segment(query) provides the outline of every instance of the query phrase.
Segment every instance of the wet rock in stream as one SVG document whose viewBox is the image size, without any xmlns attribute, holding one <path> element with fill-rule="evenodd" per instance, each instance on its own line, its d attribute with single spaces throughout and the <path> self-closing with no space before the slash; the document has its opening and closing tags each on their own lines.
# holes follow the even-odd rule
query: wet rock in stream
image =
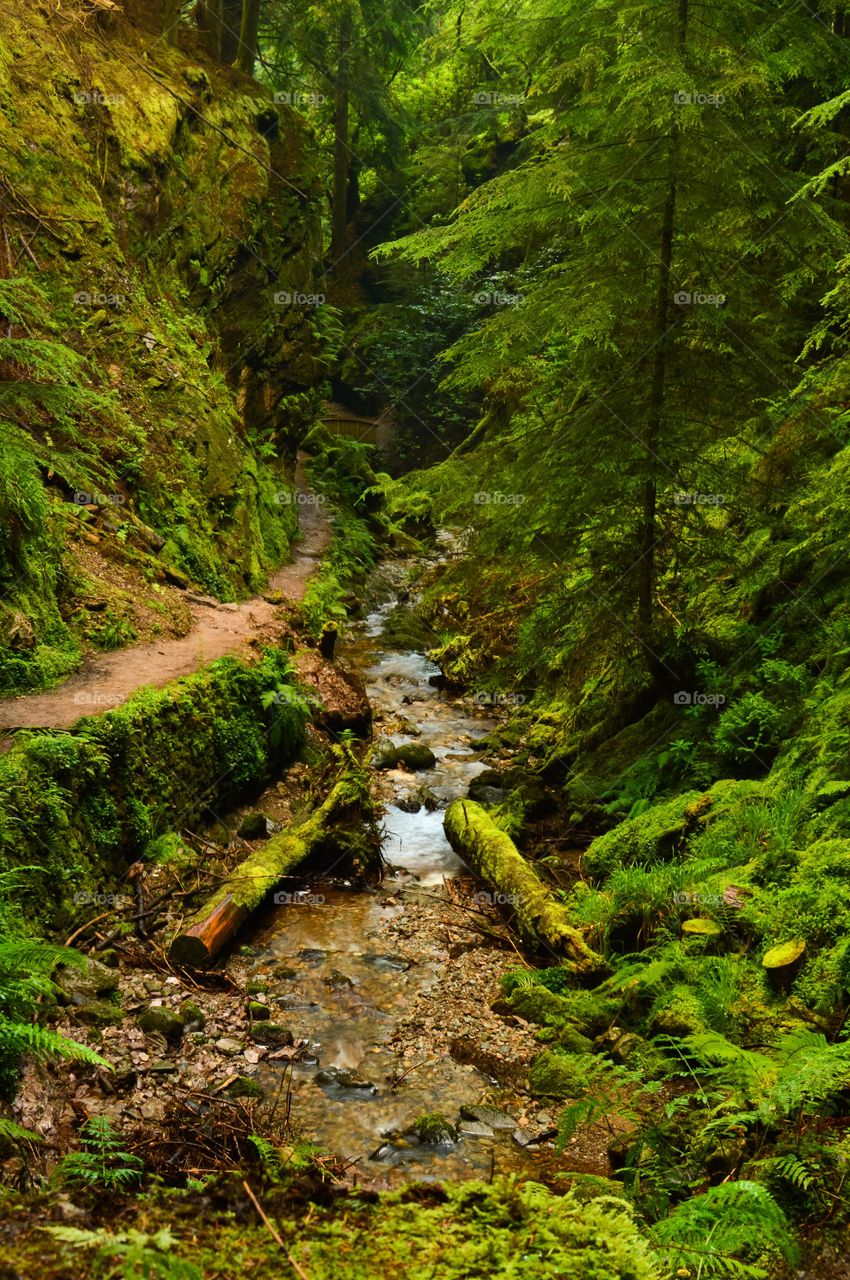
<svg viewBox="0 0 850 1280">
<path fill-rule="evenodd" d="M 494 1130 L 506 1130 L 513 1131 L 517 1127 L 516 1122 L 512 1117 L 497 1109 L 486 1105 L 465 1105 L 461 1107 L 460 1113 L 463 1120 L 477 1122 L 488 1126 Z"/>
<path fill-rule="evenodd" d="M 270 1047 L 291 1046 L 294 1042 L 293 1034 L 289 1028 L 271 1022 L 263 1021 L 251 1027 L 249 1031 L 249 1036 L 253 1041 Z"/>
<path fill-rule="evenodd" d="M 378 971 L 389 971 L 402 972 L 408 970 L 411 966 L 411 962 L 400 956 L 395 955 L 366 953 L 361 956 L 362 961 Z"/>
<path fill-rule="evenodd" d="M 355 1097 L 362 1100 L 377 1097 L 379 1091 L 375 1084 L 366 1080 L 353 1070 L 335 1067 L 322 1068 L 316 1073 L 315 1081 L 331 1098 Z"/>
</svg>

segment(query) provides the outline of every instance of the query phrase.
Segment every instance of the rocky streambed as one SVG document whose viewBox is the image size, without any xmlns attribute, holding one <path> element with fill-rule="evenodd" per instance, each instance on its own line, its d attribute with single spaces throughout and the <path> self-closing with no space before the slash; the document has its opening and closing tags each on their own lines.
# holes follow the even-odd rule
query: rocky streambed
<svg viewBox="0 0 850 1280">
<path fill-rule="evenodd" d="M 583 1132 L 565 1157 L 556 1154 L 553 1140 L 557 1112 L 531 1098 L 525 1090 L 527 1067 L 540 1047 L 535 1027 L 500 1006 L 500 974 L 522 964 L 497 904 L 454 854 L 443 833 L 443 809 L 489 766 L 480 742 L 493 725 L 486 708 L 440 689 L 439 672 L 421 652 L 394 646 L 385 639 L 387 619 L 396 607 L 408 567 L 396 562 L 373 587 L 380 600 L 350 632 L 339 656 L 362 676 L 374 714 L 376 789 L 384 807 L 381 880 L 366 887 L 348 883 L 340 866 L 300 875 L 287 883 L 251 924 L 226 962 L 198 979 L 156 963 L 98 967 L 86 978 L 70 978 L 67 1031 L 79 1036 L 81 1021 L 95 1027 L 102 1051 L 116 1069 L 112 1074 L 65 1067 L 49 1075 L 31 1068 L 19 1101 L 19 1118 L 59 1149 L 70 1145 L 81 1118 L 105 1113 L 124 1131 L 160 1124 L 179 1107 L 201 1112 L 216 1100 L 263 1100 L 285 1111 L 291 1141 L 336 1156 L 349 1181 L 380 1186 L 415 1180 L 481 1178 L 512 1171 L 547 1182 L 568 1169 L 607 1175 L 606 1135 Z M 262 840 L 286 816 L 308 771 L 300 765 L 256 800 L 249 821 L 241 810 L 224 818 L 251 840 Z M 199 1175 L 208 1170 L 203 1153 L 187 1161 L 181 1167 Z"/>
</svg>

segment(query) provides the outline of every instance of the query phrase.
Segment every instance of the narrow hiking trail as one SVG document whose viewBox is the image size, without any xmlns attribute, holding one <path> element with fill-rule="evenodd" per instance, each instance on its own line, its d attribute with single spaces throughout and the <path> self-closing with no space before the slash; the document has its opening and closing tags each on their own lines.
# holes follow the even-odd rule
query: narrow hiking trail
<svg viewBox="0 0 850 1280">
<path fill-rule="evenodd" d="M 272 639 L 279 628 L 277 595 L 295 603 L 303 598 L 307 584 L 330 540 L 330 522 L 326 504 L 308 486 L 304 472 L 304 455 L 299 455 L 296 476 L 300 537 L 292 561 L 270 575 L 266 593 L 239 603 L 222 603 L 206 597 L 189 597 L 194 624 L 186 636 L 140 644 L 104 653 L 89 654 L 82 668 L 58 687 L 50 691 L 0 699 L 0 731 L 27 728 L 67 728 L 83 716 L 108 710 L 124 703 L 143 686 L 160 687 L 180 677 L 195 673 L 213 660 L 228 655 L 244 655 L 251 645 L 263 639 Z"/>
</svg>

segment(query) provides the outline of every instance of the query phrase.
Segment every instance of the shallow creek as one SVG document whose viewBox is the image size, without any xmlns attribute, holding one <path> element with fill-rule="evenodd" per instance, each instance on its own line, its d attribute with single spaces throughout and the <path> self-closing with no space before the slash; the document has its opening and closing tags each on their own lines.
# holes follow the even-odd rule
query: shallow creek
<svg viewBox="0 0 850 1280">
<path fill-rule="evenodd" d="M 386 866 L 381 884 L 366 891 L 347 891 L 319 879 L 306 883 L 306 901 L 279 905 L 261 920 L 253 935 L 252 973 L 266 979 L 273 1020 L 284 1023 L 303 1046 L 291 1069 L 291 1121 L 296 1134 L 352 1161 L 364 1176 L 394 1183 L 415 1179 L 480 1177 L 513 1170 L 538 1177 L 555 1162 L 552 1145 L 524 1148 L 511 1136 L 516 1123 L 494 1131 L 460 1115 L 461 1108 L 486 1102 L 513 1116 L 540 1108 L 505 1091 L 475 1067 L 454 1060 L 443 1047 L 412 1058 L 399 1052 L 398 1026 L 416 1014 L 417 1001 L 434 990 L 451 959 L 438 929 L 423 932 L 421 915 L 450 898 L 480 890 L 444 838 L 441 812 L 449 800 L 465 794 L 471 779 L 485 767 L 473 745 L 494 723 L 470 701 L 453 698 L 430 683 L 439 670 L 421 654 L 384 649 L 380 637 L 387 615 L 396 603 L 395 594 L 355 628 L 340 655 L 363 674 L 376 720 L 375 733 L 389 735 L 397 745 L 412 740 L 429 746 L 437 760 L 433 768 L 416 772 L 392 770 L 380 776 L 386 802 L 383 849 Z M 455 1142 L 417 1142 L 408 1132 L 419 1116 L 439 1112 L 461 1131 Z M 272 1093 L 289 1065 L 286 1054 L 260 1063 L 258 1080 Z M 436 797 L 439 808 L 416 807 L 414 793 L 424 786 Z M 403 716 L 417 732 L 387 732 Z M 505 969 L 511 966 L 511 952 L 499 951 Z"/>
</svg>

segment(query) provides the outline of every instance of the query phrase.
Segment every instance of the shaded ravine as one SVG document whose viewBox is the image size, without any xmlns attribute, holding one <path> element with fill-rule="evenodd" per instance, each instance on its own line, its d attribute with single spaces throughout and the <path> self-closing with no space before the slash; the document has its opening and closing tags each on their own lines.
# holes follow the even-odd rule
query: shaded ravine
<svg viewBox="0 0 850 1280">
<path fill-rule="evenodd" d="M 291 1121 L 296 1134 L 355 1164 L 358 1178 L 390 1184 L 416 1179 L 487 1177 L 499 1172 L 544 1178 L 566 1167 L 551 1143 L 553 1118 L 514 1085 L 538 1047 L 530 1027 L 514 1031 L 489 1009 L 498 992 L 497 975 L 511 966 L 512 954 L 478 934 L 481 888 L 444 839 L 443 810 L 485 766 L 474 744 L 492 725 L 477 705 L 446 694 L 432 683 L 439 670 L 421 654 L 383 649 L 379 636 L 394 599 L 361 622 L 343 649 L 344 658 L 364 675 L 377 726 L 397 744 L 414 740 L 429 746 L 437 759 L 433 768 L 413 773 L 396 769 L 379 775 L 378 789 L 385 802 L 383 853 L 388 865 L 379 886 L 363 893 L 323 877 L 300 880 L 304 902 L 283 901 L 271 908 L 248 939 L 254 956 L 243 973 L 254 989 L 263 987 L 275 1021 L 287 1024 L 296 1045 L 258 1063 L 257 1078 L 268 1095 L 276 1093 L 291 1062 Z M 458 1131 L 454 1141 L 420 1142 L 411 1131 L 418 1118 L 438 1111 Z M 471 1056 L 457 1055 L 457 1041 L 474 1044 L 485 1038 L 501 1085 Z M 573 1152 L 569 1167 L 599 1174 L 609 1171 L 597 1143 L 593 1152 Z M 502 1113 L 488 1126 L 470 1112 L 484 1102 Z M 485 927 L 499 930 L 498 912 L 492 912 Z M 401 715 L 407 723 L 395 733 Z"/>
<path fill-rule="evenodd" d="M 195 624 L 184 637 L 156 641 L 89 656 L 82 668 L 54 691 L 0 699 L 0 731 L 22 728 L 68 728 L 84 715 L 96 714 L 121 705 L 143 686 L 161 687 L 174 680 L 198 671 L 213 660 L 227 655 L 244 656 L 258 639 L 273 641 L 277 626 L 275 595 L 294 602 L 303 598 L 308 583 L 330 539 L 329 519 L 323 501 L 307 487 L 303 473 L 303 460 L 300 456 L 296 473 L 300 535 L 292 561 L 270 575 L 266 594 L 235 604 L 215 602 L 190 604 Z"/>
</svg>

